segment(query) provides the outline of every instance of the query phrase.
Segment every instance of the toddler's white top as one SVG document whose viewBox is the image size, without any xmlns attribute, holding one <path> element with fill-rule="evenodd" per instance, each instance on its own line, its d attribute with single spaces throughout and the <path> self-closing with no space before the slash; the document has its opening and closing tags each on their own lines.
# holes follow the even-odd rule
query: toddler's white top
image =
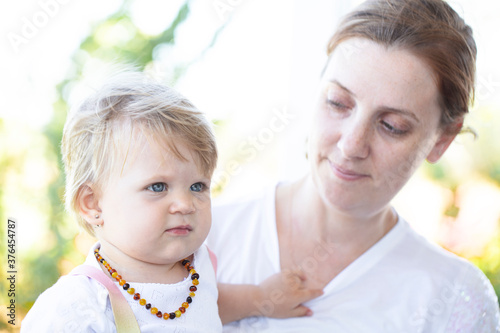
<svg viewBox="0 0 500 333">
<path fill-rule="evenodd" d="M 325 287 L 323 296 L 304 304 L 314 311 L 313 316 L 287 319 L 276 319 L 261 317 L 248 318 L 224 326 L 224 332 L 330 332 L 353 333 L 376 332 L 407 333 L 464 332 L 487 333 L 500 332 L 499 305 L 491 284 L 483 273 L 469 262 L 431 243 L 416 232 L 400 217 L 395 227 L 385 236 L 339 274 Z M 218 258 L 218 270 L 217 275 L 219 282 L 258 284 L 269 276 L 280 271 L 280 262 L 275 211 L 275 185 L 262 193 L 231 203 L 216 205 L 213 210 L 213 224 L 207 242 Z M 315 253 L 311 253 L 307 265 L 323 265 L 332 248 L 319 247 Z M 268 301 L 259 305 L 262 311 L 267 311 L 278 304 Z"/>
<path fill-rule="evenodd" d="M 51 333 L 68 332 L 97 332 L 101 333 L 116 332 L 113 314 L 110 303 L 107 289 L 98 282 L 83 275 L 67 275 L 62 277 L 50 288 L 41 294 L 21 324 L 21 332 Z M 222 332 L 222 326 L 218 313 L 217 301 L 218 295 L 215 274 L 209 255 L 207 247 L 204 245 L 194 253 L 193 265 L 200 276 L 198 288 L 192 302 L 186 312 L 180 317 L 173 320 L 163 320 L 153 315 L 136 301 L 133 297 L 120 287 L 121 291 L 131 307 L 134 313 L 142 333 L 155 332 L 195 333 L 204 332 Z M 143 283 L 130 282 L 131 287 L 145 299 L 161 311 L 173 312 L 179 308 L 189 295 L 189 289 L 192 280 L 188 278 L 180 282 L 173 284 Z M 93 252 L 100 245 L 96 243 L 90 251 L 84 264 L 100 269 Z"/>
</svg>

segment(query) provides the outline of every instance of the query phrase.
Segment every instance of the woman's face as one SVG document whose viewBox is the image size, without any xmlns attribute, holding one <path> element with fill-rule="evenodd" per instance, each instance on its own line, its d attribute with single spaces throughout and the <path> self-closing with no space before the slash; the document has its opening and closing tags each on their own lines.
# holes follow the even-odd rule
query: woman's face
<svg viewBox="0 0 500 333">
<path fill-rule="evenodd" d="M 384 208 L 407 181 L 424 159 L 434 162 L 442 155 L 455 136 L 443 134 L 439 126 L 441 113 L 438 90 L 431 70 L 418 58 L 405 50 L 387 47 L 365 39 L 350 39 L 341 43 L 333 53 L 321 81 L 319 98 L 309 139 L 309 157 L 314 182 L 322 198 L 326 203 L 346 212 L 365 214 L 374 214 Z"/>
</svg>

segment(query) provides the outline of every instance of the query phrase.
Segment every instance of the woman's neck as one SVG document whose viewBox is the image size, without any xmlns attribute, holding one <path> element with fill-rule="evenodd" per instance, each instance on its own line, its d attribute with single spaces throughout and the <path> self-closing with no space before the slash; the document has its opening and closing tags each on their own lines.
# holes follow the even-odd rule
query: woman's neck
<svg viewBox="0 0 500 333">
<path fill-rule="evenodd" d="M 278 198 L 288 203 L 280 207 L 290 207 L 290 213 L 281 215 L 289 217 L 290 228 L 306 239 L 316 240 L 336 247 L 340 247 L 362 253 L 372 246 L 391 230 L 397 221 L 397 217 L 392 208 L 388 205 L 378 211 L 369 213 L 357 211 L 351 211 L 347 212 L 341 211 L 321 198 L 310 176 L 306 176 L 297 182 L 286 184 Z"/>
</svg>

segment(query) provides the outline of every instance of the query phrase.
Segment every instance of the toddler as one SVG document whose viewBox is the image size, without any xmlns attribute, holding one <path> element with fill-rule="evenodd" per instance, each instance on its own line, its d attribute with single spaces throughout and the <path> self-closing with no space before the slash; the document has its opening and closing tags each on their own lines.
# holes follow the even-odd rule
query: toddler
<svg viewBox="0 0 500 333">
<path fill-rule="evenodd" d="M 85 262 L 40 295 L 22 323 L 21 332 L 205 332 L 222 332 L 222 326 L 218 308 L 218 293 L 215 272 L 215 258 L 204 244 L 211 225 L 210 181 L 218 159 L 215 141 L 208 121 L 190 102 L 173 90 L 145 78 L 142 74 L 128 72 L 116 76 L 69 114 L 63 133 L 62 150 L 66 175 L 66 206 L 84 229 L 98 240 L 89 253 Z M 224 323 L 250 316 L 286 317 L 312 315 L 301 303 L 318 296 L 322 292 L 305 290 L 297 272 L 280 272 L 257 286 L 219 284 L 224 291 L 219 299 Z"/>
<path fill-rule="evenodd" d="M 210 182 L 217 158 L 216 144 L 208 121 L 191 103 L 172 89 L 149 80 L 139 73 L 123 73 L 116 76 L 69 114 L 63 133 L 62 150 L 66 175 L 66 204 L 83 228 L 98 240 L 89 253 L 85 263 L 66 276 L 61 277 L 56 284 L 41 294 L 22 323 L 22 332 L 113 332 L 125 329 L 129 332 L 219 332 L 223 330 L 218 314 L 217 299 L 218 295 L 214 269 L 209 251 L 203 243 L 211 226 Z"/>
</svg>

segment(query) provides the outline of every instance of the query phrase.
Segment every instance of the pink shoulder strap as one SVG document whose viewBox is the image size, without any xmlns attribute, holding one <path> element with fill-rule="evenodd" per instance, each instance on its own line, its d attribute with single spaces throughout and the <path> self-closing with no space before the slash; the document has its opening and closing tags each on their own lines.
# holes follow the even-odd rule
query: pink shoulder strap
<svg viewBox="0 0 500 333">
<path fill-rule="evenodd" d="M 134 314 L 126 299 L 113 281 L 109 278 L 100 270 L 89 265 L 80 265 L 71 271 L 69 275 L 84 275 L 94 279 L 97 281 L 107 289 L 109 294 L 111 306 L 113 311 L 117 333 L 140 333 L 140 330 Z"/>
<path fill-rule="evenodd" d="M 213 251 L 210 250 L 207 245 L 207 248 L 212 265 L 214 269 L 215 274 L 217 275 L 217 258 Z"/>
</svg>

